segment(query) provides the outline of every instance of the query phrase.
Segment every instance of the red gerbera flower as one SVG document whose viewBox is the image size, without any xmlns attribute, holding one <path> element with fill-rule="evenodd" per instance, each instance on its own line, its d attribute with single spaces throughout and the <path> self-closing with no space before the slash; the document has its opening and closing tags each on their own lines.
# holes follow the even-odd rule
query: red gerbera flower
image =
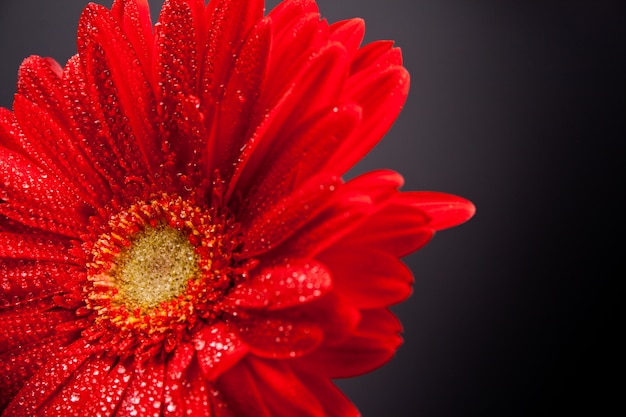
<svg viewBox="0 0 626 417">
<path fill-rule="evenodd" d="M 360 48 L 365 26 L 359 18 L 332 24 L 320 19 L 314 0 L 286 0 L 264 18 L 262 0 L 168 0 L 153 28 L 146 0 L 115 0 L 111 10 L 90 3 L 78 23 L 78 52 L 62 69 L 54 60 L 31 56 L 21 65 L 13 112 L 0 108 L 0 408 L 5 416 L 316 416 L 355 416 L 359 413 L 329 380 L 368 372 L 389 360 L 400 343 L 400 325 L 387 308 L 409 296 L 412 278 L 399 258 L 423 246 L 436 231 L 465 221 L 474 213 L 472 204 L 460 198 L 433 192 L 399 193 L 402 177 L 391 171 L 373 172 L 344 183 L 339 177 L 365 154 L 388 129 L 403 105 L 410 81 L 399 52 L 390 42 L 375 42 Z"/>
</svg>

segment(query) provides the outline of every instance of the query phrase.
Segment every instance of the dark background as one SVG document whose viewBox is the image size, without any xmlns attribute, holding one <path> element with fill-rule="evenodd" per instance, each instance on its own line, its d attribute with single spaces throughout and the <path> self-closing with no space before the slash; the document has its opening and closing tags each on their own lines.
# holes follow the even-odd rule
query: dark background
<svg viewBox="0 0 626 417">
<path fill-rule="evenodd" d="M 624 293 L 613 284 L 624 276 L 623 193 L 625 125 L 625 14 L 620 1 L 318 0 L 322 15 L 332 21 L 362 16 L 367 22 L 366 40 L 394 39 L 403 50 L 406 66 L 412 74 L 412 88 L 405 109 L 390 133 L 350 175 L 376 168 L 394 168 L 406 177 L 406 190 L 436 190 L 462 195 L 477 204 L 477 216 L 466 225 L 438 234 L 428 247 L 406 259 L 416 275 L 414 296 L 395 309 L 405 326 L 405 342 L 392 362 L 372 374 L 339 383 L 367 417 L 564 415 L 576 410 L 602 415 L 622 394 L 622 344 L 618 349 L 618 335 L 625 329 L 616 309 Z M 53 57 L 63 63 L 75 50 L 75 27 L 85 1 L 0 1 L 0 105 L 10 108 L 20 61 L 31 54 Z M 153 1 L 155 13 L 161 3 Z"/>
</svg>

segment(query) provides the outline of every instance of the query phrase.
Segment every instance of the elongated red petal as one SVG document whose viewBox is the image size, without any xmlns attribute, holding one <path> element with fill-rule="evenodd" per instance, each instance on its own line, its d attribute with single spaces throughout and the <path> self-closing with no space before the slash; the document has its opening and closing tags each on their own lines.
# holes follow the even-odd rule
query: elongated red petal
<svg viewBox="0 0 626 417">
<path fill-rule="evenodd" d="M 262 395 L 266 403 L 271 408 L 273 417 L 289 417 L 293 416 L 312 417 L 326 417 L 323 408 L 316 397 L 316 393 L 309 390 L 285 362 L 261 360 L 251 358 L 249 361 L 252 375 L 258 381 L 263 381 L 258 385 L 260 394 Z"/>
<path fill-rule="evenodd" d="M 0 409 L 4 409 L 16 396 L 18 392 L 31 377 L 41 368 L 49 366 L 60 352 L 64 351 L 66 345 L 77 336 L 69 333 L 62 333 L 43 338 L 34 343 L 21 345 L 17 348 L 0 353 L 0 370 L 3 376 L 0 380 Z M 23 409 L 16 404 L 13 408 L 13 412 L 19 414 L 12 414 L 8 411 L 3 415 L 30 416 L 34 408 L 24 407 Z M 35 393 L 31 394 L 27 388 L 22 397 L 23 402 L 25 397 L 38 395 Z M 48 377 L 54 381 L 54 368 L 51 368 Z M 40 400 L 35 400 L 30 407 L 36 407 Z M 45 382 L 41 388 L 45 388 Z"/>
<path fill-rule="evenodd" d="M 350 56 L 352 56 L 357 52 L 365 34 L 365 22 L 361 19 L 349 19 L 335 23 L 330 26 L 330 41 L 338 41 L 344 45 Z"/>
<path fill-rule="evenodd" d="M 395 316 L 386 309 L 364 310 L 362 320 L 352 337 L 340 344 L 328 347 L 324 347 L 305 357 L 297 360 L 297 366 L 302 369 L 315 374 L 321 373 L 332 378 L 342 378 L 356 376 L 370 371 L 389 361 L 402 341 L 400 336 L 401 326 Z"/>
<path fill-rule="evenodd" d="M 402 66 L 394 66 L 383 71 L 379 69 L 355 74 L 349 77 L 346 83 L 346 89 L 343 94 L 345 99 L 359 104 L 363 110 L 363 121 L 349 139 L 345 141 L 333 156 L 327 162 L 326 167 L 341 175 L 364 156 L 382 137 L 392 125 L 405 102 L 409 87 L 409 74 Z"/>
<path fill-rule="evenodd" d="M 31 308 L 26 311 L 14 312 L 16 311 L 0 312 L 0 322 L 2 322 L 4 329 L 0 336 L 0 353 L 27 345 L 48 337 L 56 333 L 55 327 L 59 324 L 69 321 L 75 318 L 75 312 L 66 310 L 40 311 Z"/>
<path fill-rule="evenodd" d="M 228 406 L 232 411 L 234 416 L 267 417 L 274 417 L 270 412 L 258 386 L 264 382 L 259 380 L 252 373 L 247 359 L 239 363 L 217 381 L 216 386 L 223 395 Z"/>
<path fill-rule="evenodd" d="M 320 345 L 324 336 L 322 329 L 310 319 L 300 318 L 297 312 L 288 313 L 282 312 L 279 314 L 257 314 L 249 318 L 237 320 L 237 329 L 243 341 L 250 346 L 250 352 L 257 356 L 278 359 L 292 358 L 308 354 Z"/>
<path fill-rule="evenodd" d="M 410 199 L 405 199 L 402 193 L 397 193 L 387 205 L 369 218 L 353 233 L 341 241 L 341 245 L 352 247 L 356 250 L 361 247 L 374 249 L 386 252 L 398 257 L 402 257 L 422 247 L 432 238 L 434 231 L 429 224 L 430 219 L 425 212 L 410 203 Z"/>
<path fill-rule="evenodd" d="M 332 284 L 331 277 L 327 269 L 316 261 L 306 260 L 296 260 L 286 264 L 264 269 L 254 276 L 249 283 L 242 284 L 229 294 L 226 301 L 245 308 L 264 308 L 270 310 L 279 310 L 309 302 L 322 296 L 330 289 Z"/>
<path fill-rule="evenodd" d="M 125 391 L 124 396 L 118 410 L 119 415 L 126 415 L 130 416 L 134 415 L 150 417 L 160 417 L 163 404 L 163 396 L 165 376 L 164 371 L 164 362 L 157 360 L 152 360 L 147 362 L 146 366 L 141 368 L 136 367 L 124 370 L 123 374 L 130 372 L 130 382 Z"/>
<path fill-rule="evenodd" d="M 202 93 L 201 97 L 203 105 L 209 107 L 219 101 L 223 94 L 226 81 L 235 61 L 243 41 L 251 28 L 255 26 L 263 16 L 263 0 L 213 0 L 207 9 L 209 26 L 208 43 L 206 55 L 203 59 L 203 70 L 201 79 Z"/>
<path fill-rule="evenodd" d="M 219 104 L 218 117 L 212 122 L 218 124 L 214 139 L 216 143 L 209 143 L 209 151 L 216 167 L 220 168 L 222 173 L 229 176 L 232 171 L 232 161 L 235 161 L 247 139 L 250 128 L 250 123 L 265 81 L 271 41 L 271 23 L 269 19 L 261 19 L 249 33 L 235 61 L 225 84 L 223 97 Z"/>
<path fill-rule="evenodd" d="M 305 59 L 296 77 L 288 82 L 277 97 L 269 97 L 260 103 L 261 108 L 271 108 L 246 146 L 240 160 L 238 170 L 242 170 L 241 179 L 242 187 L 249 186 L 259 168 L 263 164 L 270 149 L 278 149 L 285 144 L 290 135 L 299 125 L 319 111 L 325 108 L 334 106 L 340 92 L 339 88 L 343 83 L 347 75 L 349 61 L 344 47 L 336 42 L 328 45 Z"/>
<path fill-rule="evenodd" d="M 341 180 L 333 176 L 322 175 L 313 177 L 293 192 L 282 199 L 278 198 L 283 193 L 268 193 L 252 202 L 252 206 L 242 213 L 242 222 L 247 229 L 243 253 L 248 256 L 255 256 L 276 247 L 289 238 L 332 203 L 332 196 L 339 187 Z"/>
<path fill-rule="evenodd" d="M 403 202 L 419 209 L 423 211 L 430 219 L 427 226 L 435 230 L 441 230 L 458 225 L 470 219 L 475 214 L 475 206 L 470 202 L 463 198 L 448 194 L 436 192 L 410 192 L 402 195 Z"/>
<path fill-rule="evenodd" d="M 19 234 L 0 232 L 0 258 L 23 259 L 29 259 L 43 261 L 50 261 L 64 263 L 77 263 L 76 259 L 68 253 L 71 244 L 67 241 L 54 236 L 50 236 L 31 234 Z"/>
<path fill-rule="evenodd" d="M 352 304 L 361 309 L 381 308 L 401 302 L 411 294 L 411 286 L 413 282 L 411 271 L 395 256 L 365 247 L 359 247 L 358 249 L 335 247 L 319 255 L 320 260 L 326 264 L 331 272 L 333 279 L 333 286 L 335 290 L 345 296 Z"/>
<path fill-rule="evenodd" d="M 84 11 L 79 23 L 78 47 L 87 82 L 95 91 L 93 106 L 104 135 L 118 157 L 134 175 L 146 177 L 148 170 L 155 171 L 159 156 L 155 126 L 155 100 L 140 60 L 119 25 L 113 18 L 108 10 L 92 3 Z"/>
<path fill-rule="evenodd" d="M 143 68 L 150 68 L 152 63 L 153 30 L 150 16 L 148 0 L 115 0 L 112 6 L 111 13 L 114 18 L 118 21 L 124 33 L 128 38 L 141 63 Z M 152 81 L 152 75 L 148 72 L 149 81 Z"/>
<path fill-rule="evenodd" d="M 194 335 L 193 342 L 196 352 L 198 363 L 204 377 L 212 382 L 237 363 L 241 358 L 247 354 L 248 348 L 234 332 L 225 323 L 218 323 L 212 326 L 207 326 Z"/>
<path fill-rule="evenodd" d="M 4 411 L 4 416 L 18 417 L 30 417 L 37 415 L 37 411 L 57 390 L 63 386 L 76 370 L 80 368 L 85 361 L 91 356 L 91 352 L 85 350 L 85 342 L 79 341 L 68 347 L 61 352 L 57 351 L 50 351 L 42 352 L 40 358 L 41 364 L 34 369 L 38 369 L 35 375 L 28 379 L 26 383 L 12 400 L 8 406 Z M 17 363 L 24 364 L 23 359 Z"/>
<path fill-rule="evenodd" d="M 108 395 L 113 401 L 114 392 L 108 392 L 111 387 L 106 384 L 106 379 L 116 359 L 107 357 L 90 360 L 80 367 L 55 395 L 37 411 L 42 415 L 53 417 L 80 417 L 99 414 L 105 417 L 111 416 L 117 406 L 121 393 L 116 395 L 116 402 L 106 402 L 104 397 Z M 92 379 L 97 379 L 98 383 L 94 384 Z"/>
<path fill-rule="evenodd" d="M 350 401 L 331 381 L 326 378 L 317 375 L 304 373 L 298 373 L 298 378 L 316 397 L 324 409 L 324 417 L 361 417 L 361 415 L 354 405 Z"/>
</svg>

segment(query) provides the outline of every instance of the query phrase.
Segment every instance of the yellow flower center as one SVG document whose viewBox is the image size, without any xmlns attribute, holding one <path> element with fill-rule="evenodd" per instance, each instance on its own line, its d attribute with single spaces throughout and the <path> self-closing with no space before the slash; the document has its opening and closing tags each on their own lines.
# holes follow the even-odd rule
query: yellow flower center
<svg viewBox="0 0 626 417">
<path fill-rule="evenodd" d="M 129 308 L 135 307 L 150 308 L 154 307 L 165 301 L 173 300 L 185 292 L 188 280 L 195 278 L 199 275 L 198 258 L 188 238 L 180 231 L 167 226 L 162 226 L 155 228 L 150 227 L 137 234 L 129 249 L 119 254 L 118 267 L 115 276 L 115 283 L 121 297 Z"/>
</svg>

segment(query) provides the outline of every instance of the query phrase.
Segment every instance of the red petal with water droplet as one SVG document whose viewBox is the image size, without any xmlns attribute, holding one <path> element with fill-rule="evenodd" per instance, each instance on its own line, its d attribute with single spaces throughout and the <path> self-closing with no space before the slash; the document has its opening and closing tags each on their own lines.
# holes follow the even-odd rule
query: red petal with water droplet
<svg viewBox="0 0 626 417">
<path fill-rule="evenodd" d="M 193 341 L 199 366 L 202 372 L 204 377 L 211 381 L 216 379 L 233 366 L 248 352 L 248 348 L 235 333 L 231 330 L 229 326 L 223 323 L 218 323 L 211 326 L 207 326 L 202 329 L 193 336 Z"/>
<path fill-rule="evenodd" d="M 165 376 L 164 362 L 155 358 L 146 362 L 144 367 L 135 366 L 135 368 L 130 370 L 126 370 L 126 372 L 131 372 L 131 378 L 129 386 L 126 389 L 121 403 L 117 411 L 119 415 L 154 417 L 160 417 L 163 404 L 163 396 Z"/>
<path fill-rule="evenodd" d="M 208 43 L 206 55 L 203 59 L 203 64 L 201 81 L 202 93 L 201 97 L 203 105 L 209 108 L 221 100 L 228 75 L 232 69 L 239 50 L 248 32 L 263 18 L 264 0 L 214 0 L 208 4 L 207 12 L 208 32 Z"/>
<path fill-rule="evenodd" d="M 38 413 L 49 417 L 79 417 L 101 415 L 105 417 L 112 415 L 119 404 L 121 393 L 117 395 L 114 404 L 112 395 L 116 394 L 109 391 L 112 387 L 107 383 L 107 377 L 116 359 L 112 357 L 87 360 L 72 376 L 52 398 L 39 408 Z M 106 395 L 112 399 L 108 404 L 105 399 Z"/>
<path fill-rule="evenodd" d="M 143 68 L 150 68 L 152 61 L 152 52 L 153 40 L 152 25 L 149 10 L 149 5 L 147 0 L 115 0 L 112 6 L 111 13 L 113 17 L 117 20 L 128 38 L 140 60 Z M 151 78 L 151 73 L 146 75 Z"/>
<path fill-rule="evenodd" d="M 67 344 L 77 336 L 75 334 L 65 333 L 51 336 L 46 338 L 42 338 L 35 343 L 22 345 L 18 348 L 4 352 L 0 354 L 0 372 L 3 376 L 0 380 L 0 410 L 3 410 L 14 398 L 18 392 L 31 377 L 41 368 L 45 366 L 50 368 L 51 373 L 48 377 L 52 378 L 54 375 L 54 369 L 52 365 L 54 359 L 60 352 L 64 351 Z M 8 411 L 6 415 L 17 416 L 24 415 L 28 417 L 32 416 L 27 407 L 22 411 L 26 414 L 10 414 Z M 27 388 L 23 394 L 24 398 L 31 395 Z M 22 410 L 17 403 L 13 410 Z M 32 404 L 37 405 L 37 400 Z"/>
<path fill-rule="evenodd" d="M 29 259 L 43 261 L 48 261 L 66 263 L 76 262 L 75 258 L 68 254 L 71 245 L 69 241 L 53 236 L 26 234 L 19 234 L 0 232 L 0 257 L 16 259 Z"/>
<path fill-rule="evenodd" d="M 46 298 L 64 291 L 63 284 L 67 282 L 73 284 L 74 274 L 79 274 L 77 268 L 67 265 L 26 260 L 12 260 L 6 259 L 0 265 L 0 315 L 3 309 L 14 307 L 34 299 Z"/>
<path fill-rule="evenodd" d="M 155 172 L 160 155 L 155 128 L 155 100 L 140 61 L 132 46 L 124 35 L 118 23 L 106 8 L 92 3 L 84 10 L 79 22 L 78 45 L 79 55 L 87 83 L 91 86 L 93 110 L 100 123 L 102 132 L 115 152 L 130 174 L 145 178 L 148 171 Z"/>
<path fill-rule="evenodd" d="M 265 308 L 269 310 L 278 310 L 307 303 L 324 295 L 331 287 L 332 281 L 328 270 L 318 262 L 309 260 L 295 260 L 286 264 L 263 269 L 253 276 L 250 282 L 242 284 L 230 293 L 225 301 L 246 308 Z"/>
<path fill-rule="evenodd" d="M 338 177 L 322 175 L 310 179 L 296 190 L 282 199 L 271 203 L 275 198 L 273 194 L 267 194 L 252 203 L 252 206 L 242 213 L 242 223 L 246 231 L 242 253 L 250 257 L 259 255 L 277 246 L 296 233 L 332 202 L 332 196 L 339 187 L 341 181 Z"/>
<path fill-rule="evenodd" d="M 40 352 L 40 356 L 33 359 L 42 361 L 34 369 L 38 371 L 30 377 L 5 410 L 3 416 L 20 417 L 31 417 L 37 415 L 37 410 L 66 383 L 73 374 L 91 354 L 85 347 L 85 341 L 79 341 L 62 350 Z M 23 366 L 26 362 L 22 358 L 16 362 Z M 20 353 L 26 354 L 28 350 Z"/>
<path fill-rule="evenodd" d="M 12 310 L 0 312 L 0 320 L 4 329 L 0 334 L 0 353 L 27 345 L 48 337 L 56 333 L 56 326 L 60 324 L 71 320 L 75 318 L 75 312 L 66 310 L 38 311 L 32 307 L 25 310 L 27 311 Z"/>
<path fill-rule="evenodd" d="M 271 39 L 271 21 L 266 18 L 259 21 L 255 27 L 251 30 L 243 44 L 225 83 L 223 98 L 219 101 L 218 117 L 212 122 L 218 124 L 213 143 L 209 143 L 208 147 L 215 162 L 215 167 L 219 167 L 223 175 L 230 176 L 232 172 L 232 161 L 236 160 L 245 142 L 246 142 L 251 120 L 266 77 Z"/>
<path fill-rule="evenodd" d="M 257 129 L 241 155 L 238 170 L 242 170 L 240 187 L 247 187 L 250 181 L 254 181 L 257 170 L 266 163 L 266 157 L 272 148 L 279 149 L 286 144 L 292 133 L 299 125 L 324 108 L 333 107 L 340 93 L 340 88 L 343 84 L 347 74 L 349 62 L 345 49 L 341 44 L 333 43 L 322 48 L 304 59 L 296 76 L 290 80 L 285 80 L 283 87 L 276 99 L 266 98 L 261 98 L 260 108 L 271 109 Z"/>
<path fill-rule="evenodd" d="M 253 207 L 271 206 L 284 197 L 294 193 L 305 182 L 317 176 L 324 179 L 330 175 L 320 170 L 324 163 L 334 152 L 337 147 L 354 131 L 361 119 L 361 109 L 355 104 L 346 104 L 330 109 L 324 110 L 300 126 L 283 146 L 274 148 L 268 156 L 266 164 L 259 168 L 255 175 L 255 185 L 248 195 L 248 199 Z M 301 206 L 307 206 L 306 196 L 301 196 L 302 201 Z M 304 192 L 315 193 L 316 189 L 310 187 Z"/>
<path fill-rule="evenodd" d="M 243 341 L 250 346 L 250 352 L 255 355 L 274 359 L 287 358 L 292 358 L 304 355 L 316 349 L 322 341 L 324 336 L 321 328 L 312 321 L 293 311 L 291 315 L 282 310 L 279 314 L 256 314 L 249 318 L 236 320 L 236 326 Z"/>
<path fill-rule="evenodd" d="M 192 343 L 183 343 L 178 345 L 171 355 L 167 362 L 166 369 L 167 377 L 172 380 L 179 380 L 183 377 L 184 373 L 195 356 L 195 349 Z"/>
</svg>

